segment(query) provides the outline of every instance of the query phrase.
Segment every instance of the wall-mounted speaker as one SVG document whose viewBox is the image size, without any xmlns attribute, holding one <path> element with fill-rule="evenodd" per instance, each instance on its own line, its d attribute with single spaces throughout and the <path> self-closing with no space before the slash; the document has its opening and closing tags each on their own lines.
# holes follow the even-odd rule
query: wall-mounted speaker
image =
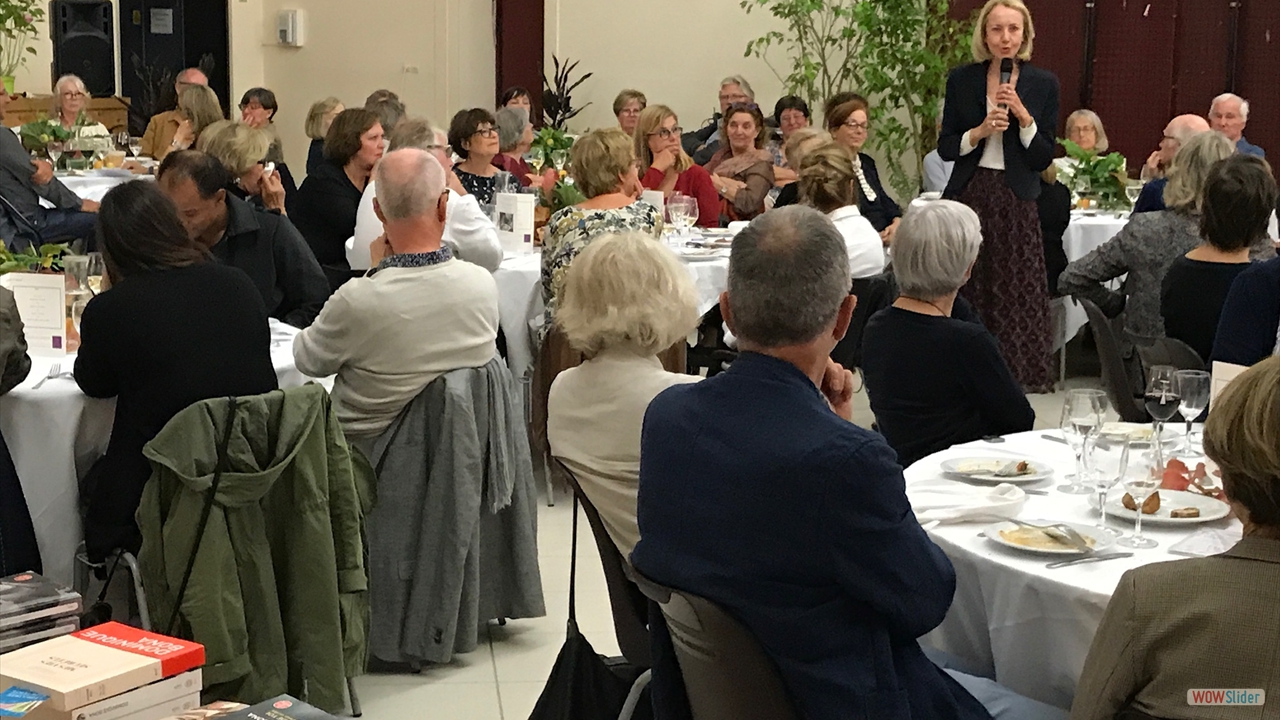
<svg viewBox="0 0 1280 720">
<path fill-rule="evenodd" d="M 83 80 L 91 96 L 104 97 L 116 95 L 113 10 L 109 0 L 51 0 L 49 15 L 53 48 L 55 78 L 67 74 L 75 74 Z"/>
</svg>

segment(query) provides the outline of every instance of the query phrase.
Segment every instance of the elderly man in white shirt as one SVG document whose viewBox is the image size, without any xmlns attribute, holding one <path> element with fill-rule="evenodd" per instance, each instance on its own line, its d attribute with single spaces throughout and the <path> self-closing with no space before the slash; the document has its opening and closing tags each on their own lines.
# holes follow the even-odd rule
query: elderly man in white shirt
<svg viewBox="0 0 1280 720">
<path fill-rule="evenodd" d="M 408 148 L 416 148 L 431 153 L 443 167 L 447 174 L 449 190 L 443 240 L 450 248 L 456 258 L 478 265 L 492 272 L 497 270 L 504 258 L 494 222 L 486 216 L 473 196 L 468 195 L 450 171 L 452 163 L 445 133 L 423 118 L 408 118 L 400 122 L 390 136 L 390 151 Z M 352 269 L 366 269 L 370 267 L 370 246 L 383 234 L 383 225 L 374 212 L 373 201 L 376 191 L 376 182 L 370 181 L 366 187 L 359 206 L 352 247 L 347 254 Z"/>
<path fill-rule="evenodd" d="M 378 187 L 373 209 L 386 228 L 382 238 L 372 247 L 376 271 L 343 284 L 330 298 L 313 324 L 294 339 L 293 352 L 297 370 L 314 378 L 337 374 L 332 394 L 338 418 L 348 436 L 357 439 L 379 435 L 430 382 L 452 369 L 481 367 L 495 357 L 499 319 L 497 287 L 490 273 L 481 267 L 455 259 L 443 239 L 446 211 L 446 172 L 431 153 L 413 148 L 394 151 L 383 157 L 373 174 Z"/>
</svg>

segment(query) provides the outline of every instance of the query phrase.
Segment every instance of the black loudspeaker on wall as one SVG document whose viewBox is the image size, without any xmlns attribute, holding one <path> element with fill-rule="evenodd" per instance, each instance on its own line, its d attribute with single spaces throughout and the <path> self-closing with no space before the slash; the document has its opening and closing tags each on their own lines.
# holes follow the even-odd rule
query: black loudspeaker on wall
<svg viewBox="0 0 1280 720">
<path fill-rule="evenodd" d="M 104 0 L 51 0 L 49 16 L 53 46 L 55 80 L 65 74 L 75 74 L 83 80 L 91 96 L 104 97 L 116 94 L 113 10 L 111 2 Z"/>
</svg>

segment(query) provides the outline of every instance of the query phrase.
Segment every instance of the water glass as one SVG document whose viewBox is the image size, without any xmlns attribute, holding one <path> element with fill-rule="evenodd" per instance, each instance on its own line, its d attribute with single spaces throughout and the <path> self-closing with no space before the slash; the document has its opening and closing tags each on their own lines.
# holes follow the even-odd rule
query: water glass
<svg viewBox="0 0 1280 720">
<path fill-rule="evenodd" d="M 1090 475 L 1098 497 L 1100 516 L 1095 528 L 1100 532 L 1113 537 L 1118 537 L 1121 533 L 1107 526 L 1107 502 L 1109 491 L 1125 475 L 1130 457 L 1130 448 L 1128 440 L 1112 441 L 1100 444 L 1096 435 L 1086 447 L 1088 458 L 1087 464 L 1092 468 Z"/>
<path fill-rule="evenodd" d="M 1174 380 L 1176 370 L 1173 366 L 1156 365 L 1147 369 L 1148 381 L 1145 394 L 1145 408 L 1153 420 L 1153 438 L 1152 442 L 1156 460 L 1163 468 L 1163 458 L 1162 435 L 1163 423 L 1171 419 L 1178 410 L 1180 400 Z"/>
<path fill-rule="evenodd" d="M 1174 373 L 1174 386 L 1179 398 L 1178 410 L 1186 422 L 1184 452 L 1188 455 L 1193 455 L 1192 431 L 1193 421 L 1207 408 L 1210 392 L 1211 379 L 1209 372 L 1198 370 L 1179 370 Z"/>
<path fill-rule="evenodd" d="M 1069 494 L 1088 494 L 1094 492 L 1094 488 L 1086 483 L 1087 471 L 1084 451 L 1086 442 L 1101 427 L 1108 406 L 1105 393 L 1101 390 L 1085 389 L 1077 389 L 1068 391 L 1063 407 L 1060 424 L 1064 437 L 1075 453 L 1076 463 L 1076 473 L 1069 477 L 1070 483 L 1056 488 L 1061 492 Z"/>
<path fill-rule="evenodd" d="M 142 137 L 130 136 L 127 138 L 128 146 L 128 150 L 135 160 L 141 152 L 142 142 Z"/>
<path fill-rule="evenodd" d="M 1128 548 L 1147 549 L 1159 546 L 1155 540 L 1144 537 L 1142 533 L 1142 506 L 1151 495 L 1157 491 L 1162 479 L 1162 473 L 1158 462 L 1152 463 L 1152 457 L 1145 455 L 1135 455 L 1130 460 L 1122 476 L 1123 486 L 1133 499 L 1137 509 L 1134 534 L 1120 539 L 1117 544 Z"/>
</svg>

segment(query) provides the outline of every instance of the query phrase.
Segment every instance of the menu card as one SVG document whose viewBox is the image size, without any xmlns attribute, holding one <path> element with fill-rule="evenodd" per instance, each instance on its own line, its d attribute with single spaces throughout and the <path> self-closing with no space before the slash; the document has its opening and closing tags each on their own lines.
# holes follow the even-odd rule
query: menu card
<svg viewBox="0 0 1280 720">
<path fill-rule="evenodd" d="M 63 274 L 49 274 L 18 272 L 0 275 L 0 283 L 14 294 L 29 352 L 32 356 L 53 357 L 64 357 L 67 351 L 66 288 Z"/>
<path fill-rule="evenodd" d="M 1210 408 L 1225 389 L 1234 379 L 1248 369 L 1248 367 L 1219 361 L 1213 361 L 1211 371 L 1211 381 Z"/>
<path fill-rule="evenodd" d="M 504 253 L 520 253 L 531 252 L 533 248 L 534 215 L 537 196 L 529 193 L 496 193 L 494 197 L 496 222 L 499 240 Z"/>
</svg>

